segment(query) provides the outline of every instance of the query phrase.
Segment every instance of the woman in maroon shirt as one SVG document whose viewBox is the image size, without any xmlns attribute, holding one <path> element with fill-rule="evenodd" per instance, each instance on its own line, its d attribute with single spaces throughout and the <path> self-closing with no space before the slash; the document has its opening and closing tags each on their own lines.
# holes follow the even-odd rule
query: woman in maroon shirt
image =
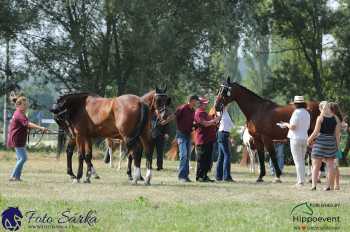
<svg viewBox="0 0 350 232">
<path fill-rule="evenodd" d="M 23 96 L 19 96 L 11 95 L 11 99 L 14 103 L 16 107 L 16 111 L 14 113 L 9 127 L 8 136 L 7 146 L 15 149 L 17 158 L 17 162 L 9 181 L 20 181 L 20 179 L 24 163 L 27 159 L 27 156 L 25 148 L 27 135 L 27 130 L 30 128 L 39 129 L 46 133 L 47 128 L 41 127 L 33 123 L 29 122 L 29 121 L 25 114 L 28 106 L 26 98 Z"/>
</svg>

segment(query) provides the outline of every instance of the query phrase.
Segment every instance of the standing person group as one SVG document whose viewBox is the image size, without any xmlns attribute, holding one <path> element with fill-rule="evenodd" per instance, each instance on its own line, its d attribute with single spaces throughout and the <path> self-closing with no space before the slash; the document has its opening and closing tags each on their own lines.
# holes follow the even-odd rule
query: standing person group
<svg viewBox="0 0 350 232">
<path fill-rule="evenodd" d="M 231 155 L 229 149 L 229 131 L 233 128 L 233 124 L 229 116 L 226 108 L 221 115 L 209 115 L 207 112 L 207 108 L 209 101 L 203 97 L 194 96 L 190 96 L 188 103 L 180 106 L 176 112 L 176 117 L 177 127 L 176 136 L 179 149 L 180 164 L 178 177 L 180 182 L 191 182 L 189 175 L 189 162 L 191 150 L 191 133 L 194 128 L 194 140 L 197 164 L 196 177 L 196 181 L 201 182 L 211 182 L 215 181 L 209 178 L 208 173 L 211 169 L 213 148 L 215 142 L 218 142 L 219 154 L 216 170 L 216 181 L 233 181 L 230 172 L 231 168 Z"/>
<path fill-rule="evenodd" d="M 317 119 L 313 133 L 308 137 L 308 131 L 310 127 L 310 115 L 306 109 L 306 104 L 302 96 L 295 96 L 294 103 L 296 108 L 292 115 L 289 123 L 282 123 L 289 129 L 288 136 L 290 143 L 291 150 L 297 173 L 297 181 L 296 186 L 299 187 L 303 186 L 305 182 L 305 156 L 307 148 L 307 145 L 312 146 L 312 150 L 311 154 L 312 160 L 312 186 L 311 190 L 316 190 L 316 186 L 318 179 L 322 162 L 326 162 L 328 171 L 326 192 L 327 191 L 335 189 L 339 189 L 339 175 L 338 162 L 336 160 L 337 154 L 340 154 L 339 148 L 340 140 L 340 129 L 343 118 L 338 105 L 335 103 L 331 103 L 324 101 L 319 104 L 320 114 Z"/>
</svg>

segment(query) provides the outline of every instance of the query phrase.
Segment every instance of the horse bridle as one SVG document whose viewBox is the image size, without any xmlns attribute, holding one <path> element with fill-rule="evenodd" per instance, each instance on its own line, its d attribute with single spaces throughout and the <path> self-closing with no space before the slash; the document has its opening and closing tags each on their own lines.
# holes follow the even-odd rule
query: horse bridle
<svg viewBox="0 0 350 232">
<path fill-rule="evenodd" d="M 227 97 L 230 97 L 231 95 L 231 91 L 232 87 L 229 86 L 224 84 L 219 85 L 221 86 L 221 87 L 218 94 L 222 96 L 223 96 L 224 89 L 225 90 L 227 90 Z"/>
<path fill-rule="evenodd" d="M 221 97 L 220 100 L 219 107 L 220 105 L 220 112 L 222 115 L 223 111 L 224 105 L 223 106 L 222 99 L 224 97 L 230 97 L 231 95 L 231 90 L 233 88 L 229 86 L 224 84 L 220 84 L 221 88 L 219 90 L 217 95 Z M 224 96 L 224 92 L 226 89 L 226 96 Z"/>
<path fill-rule="evenodd" d="M 155 102 L 157 97 L 160 96 L 169 96 L 165 93 L 155 93 L 155 97 L 153 98 L 152 105 L 156 105 L 156 104 Z M 164 104 L 160 109 L 155 109 L 160 113 L 161 113 L 165 111 L 166 111 L 167 105 L 168 104 Z"/>
</svg>

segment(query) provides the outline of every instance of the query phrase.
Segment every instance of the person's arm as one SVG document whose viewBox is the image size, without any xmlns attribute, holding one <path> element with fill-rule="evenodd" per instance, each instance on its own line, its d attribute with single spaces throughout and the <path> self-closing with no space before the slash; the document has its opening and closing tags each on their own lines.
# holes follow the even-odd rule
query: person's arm
<svg viewBox="0 0 350 232">
<path fill-rule="evenodd" d="M 43 127 L 40 126 L 34 123 L 30 122 L 28 124 L 28 128 L 31 129 L 38 129 L 42 131 L 46 132 L 49 130 L 47 128 Z"/>
<path fill-rule="evenodd" d="M 322 120 L 323 122 L 323 117 L 321 116 L 320 115 L 317 119 L 315 127 L 313 132 L 309 137 L 307 141 L 307 144 L 310 145 L 317 136 L 319 133 L 321 128 Z"/>
<path fill-rule="evenodd" d="M 294 112 L 292 115 L 289 123 L 287 122 L 283 122 L 283 125 L 289 129 L 290 130 L 295 130 L 297 128 L 296 123 L 297 125 L 296 115 Z"/>
<path fill-rule="evenodd" d="M 339 149 L 341 137 L 341 123 L 339 119 L 338 120 L 338 116 L 337 118 L 336 116 L 337 124 L 335 132 L 335 135 L 337 143 L 337 146 Z"/>
<path fill-rule="evenodd" d="M 204 118 L 199 116 L 199 124 L 205 127 L 207 127 L 215 125 L 220 121 L 221 117 L 217 117 L 211 120 L 208 121 L 201 119 Z"/>
</svg>

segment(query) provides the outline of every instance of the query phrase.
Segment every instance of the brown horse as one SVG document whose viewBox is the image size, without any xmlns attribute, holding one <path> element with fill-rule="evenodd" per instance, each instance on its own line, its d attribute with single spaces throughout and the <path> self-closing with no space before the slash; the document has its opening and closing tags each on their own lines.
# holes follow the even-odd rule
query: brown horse
<svg viewBox="0 0 350 232">
<path fill-rule="evenodd" d="M 119 97 L 110 99 L 87 93 L 80 93 L 78 94 L 70 94 L 59 98 L 51 111 L 54 113 L 56 122 L 75 139 L 75 143 L 78 148 L 79 158 L 79 164 L 77 177 L 77 181 L 81 180 L 83 169 L 83 159 L 87 164 L 87 169 L 86 182 L 90 183 L 91 172 L 92 144 L 91 139 L 96 137 L 113 138 L 122 138 L 129 150 L 132 151 L 137 143 L 141 142 L 146 154 L 147 160 L 147 174 L 145 184 L 150 184 L 151 174 L 152 156 L 149 151 L 151 142 L 149 130 L 150 124 L 150 115 L 149 107 L 142 101 L 140 97 L 133 95 L 123 95 Z M 158 92 L 154 103 L 159 112 L 164 112 L 166 109 L 166 104 L 169 100 L 166 94 L 162 92 Z M 134 183 L 137 183 L 140 168 L 141 154 L 135 152 L 135 167 L 137 178 L 134 179 Z M 67 157 L 67 165 L 69 160 Z"/>
<path fill-rule="evenodd" d="M 170 98 L 166 94 L 166 86 L 164 90 L 157 89 L 150 92 L 140 99 L 138 100 L 144 105 L 150 106 L 150 114 L 157 110 L 161 118 L 165 119 L 167 111 L 166 105 L 167 107 L 170 103 Z M 147 145 L 146 150 L 148 146 L 152 146 L 151 141 L 147 132 L 149 130 L 147 129 L 143 136 L 147 139 L 142 138 L 138 140 L 135 135 L 131 145 L 129 139 L 129 146 L 128 143 L 128 139 L 125 140 L 125 138 L 122 133 L 113 134 L 113 137 L 107 134 L 98 133 L 92 136 L 97 137 L 107 137 L 107 144 L 114 139 L 122 139 L 126 143 L 128 148 L 136 159 L 141 161 L 141 157 L 140 146 L 144 146 L 144 142 L 142 142 L 142 139 L 146 141 Z M 71 136 L 70 140 L 67 147 L 67 173 L 74 179 L 76 179 L 72 169 L 72 158 L 76 145 L 78 145 L 77 140 L 72 131 L 69 127 L 70 122 L 64 119 L 67 116 L 63 116 L 56 112 L 55 116 L 57 123 L 67 130 Z M 87 162 L 88 166 L 93 173 L 93 174 L 97 175 L 94 169 L 90 158 L 90 162 Z M 148 119 L 143 123 L 146 124 L 142 127 L 149 126 L 150 115 L 145 114 L 143 115 Z M 135 163 L 135 169 L 139 170 L 138 163 Z M 118 101 L 123 100 L 122 96 L 115 99 Z M 123 115 L 123 110 L 119 108 L 119 113 Z M 145 184 L 150 184 L 150 175 L 147 183 Z M 105 100 L 111 101 L 112 99 L 102 98 Z M 148 161 L 147 163 L 148 167 L 152 164 Z M 57 111 L 66 112 L 62 109 L 60 110 L 55 110 Z M 101 125 L 91 125 L 94 126 L 104 127 Z M 142 133 L 137 132 L 141 137 Z M 87 174 L 87 177 L 90 177 L 90 174 Z M 89 182 L 89 178 L 87 178 L 87 182 Z M 152 156 L 147 158 L 152 159 Z M 59 104 L 60 98 L 57 104 Z M 114 118 L 118 118 L 115 115 Z M 124 126 L 128 126 L 126 123 Z M 137 178 L 135 182 L 137 184 Z M 131 163 L 130 166 L 131 169 Z"/>
<path fill-rule="evenodd" d="M 157 108 L 156 99 L 160 92 L 166 93 L 166 87 L 164 90 L 160 91 L 160 90 L 156 88 L 156 90 L 151 91 L 147 93 L 141 97 L 142 101 L 148 105 L 150 109 L 150 117 L 151 117 L 155 114 L 160 118 L 164 119 L 164 121 L 168 121 L 169 113 L 167 110 L 160 112 Z M 129 154 L 128 157 L 127 173 L 129 180 L 133 180 L 131 168 L 134 155 L 133 154 L 134 152 L 141 153 L 142 155 L 143 150 L 141 144 L 137 144 L 134 149 L 133 153 Z M 111 154 L 112 156 L 113 148 L 113 141 L 108 139 L 107 139 L 106 143 L 108 146 L 108 150 L 107 148 L 105 159 L 109 161 Z M 169 106 L 171 102 L 171 98 L 167 98 L 166 106 Z M 150 148 L 152 153 L 154 149 L 154 145 L 152 141 Z M 140 176 L 140 180 L 143 180 L 142 176 Z M 157 93 L 158 90 L 158 95 Z"/>
<path fill-rule="evenodd" d="M 282 121 L 286 122 L 290 120 L 292 114 L 295 109 L 294 105 L 290 104 L 285 106 L 281 106 L 269 100 L 264 99 L 251 91 L 235 82 L 231 83 L 229 77 L 226 82 L 221 86 L 215 104 L 216 111 L 221 111 L 223 107 L 233 101 L 237 102 L 238 105 L 245 116 L 246 117 L 248 130 L 254 139 L 254 143 L 258 151 L 260 167 L 260 175 L 256 182 L 262 182 L 265 175 L 265 160 L 264 147 L 268 151 L 275 169 L 276 171 L 276 178 L 275 182 L 280 182 L 281 171 L 277 163 L 276 154 L 273 144 L 273 140 L 281 140 L 287 138 L 288 129 L 282 129 L 275 124 Z M 309 132 L 310 134 L 313 130 L 317 117 L 319 114 L 318 102 L 312 101 L 307 102 L 307 109 L 311 117 L 311 122 Z"/>
</svg>

